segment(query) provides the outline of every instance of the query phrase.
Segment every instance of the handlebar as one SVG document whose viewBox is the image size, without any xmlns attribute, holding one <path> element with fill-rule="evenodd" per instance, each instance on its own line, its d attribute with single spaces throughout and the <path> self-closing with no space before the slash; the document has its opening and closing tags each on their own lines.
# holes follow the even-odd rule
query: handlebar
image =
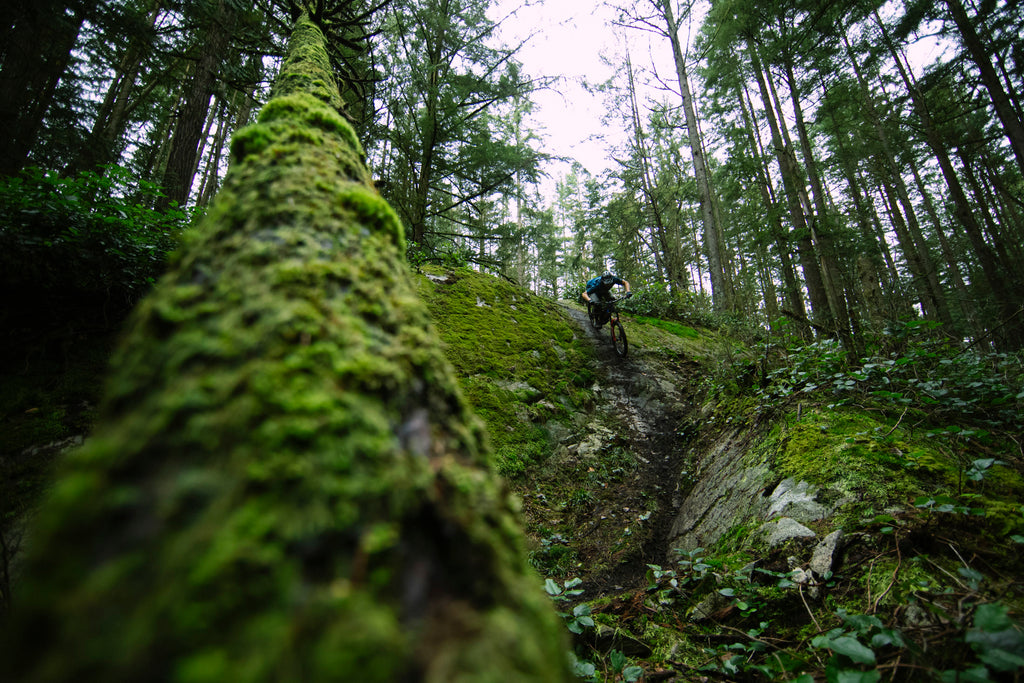
<svg viewBox="0 0 1024 683">
<path fill-rule="evenodd" d="M 592 300 L 587 303 L 595 305 L 600 304 L 605 305 L 610 304 L 617 303 L 624 300 L 629 298 L 632 296 L 632 292 L 627 292 L 624 296 L 605 301 L 605 300 L 600 301 L 596 301 Z"/>
</svg>

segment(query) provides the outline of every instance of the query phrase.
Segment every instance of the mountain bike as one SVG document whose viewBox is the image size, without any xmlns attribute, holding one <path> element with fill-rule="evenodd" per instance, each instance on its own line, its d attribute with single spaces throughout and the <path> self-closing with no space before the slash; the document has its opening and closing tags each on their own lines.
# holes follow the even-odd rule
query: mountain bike
<svg viewBox="0 0 1024 683">
<path fill-rule="evenodd" d="M 604 323 L 608 323 L 613 346 L 618 356 L 626 357 L 628 350 L 628 339 L 619 318 L 619 314 L 616 304 L 627 296 L 608 301 L 603 301 L 598 303 L 588 302 L 588 316 L 593 327 L 597 329 Z"/>
</svg>

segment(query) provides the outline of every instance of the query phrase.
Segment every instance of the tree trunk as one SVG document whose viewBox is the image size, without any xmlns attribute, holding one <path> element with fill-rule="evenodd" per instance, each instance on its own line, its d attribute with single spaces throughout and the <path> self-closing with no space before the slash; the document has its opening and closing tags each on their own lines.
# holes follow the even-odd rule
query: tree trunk
<svg viewBox="0 0 1024 683">
<path fill-rule="evenodd" d="M 850 310 L 847 305 L 845 291 L 836 261 L 834 241 L 829 227 L 831 223 L 824 188 L 819 175 L 801 105 L 801 95 L 795 76 L 791 57 L 787 52 L 783 57 L 795 124 L 817 214 L 812 214 L 810 222 L 811 238 L 818 256 L 823 285 L 835 327 L 835 332 L 846 350 L 853 355 L 854 362 L 861 355 L 859 345 L 854 336 Z"/>
<path fill-rule="evenodd" d="M 805 213 L 806 194 L 801 195 L 802 183 L 791 149 L 784 143 L 780 126 L 775 114 L 774 99 L 768 89 L 765 74 L 753 42 L 748 40 L 747 45 L 753 71 L 761 92 L 766 116 L 772 135 L 772 142 L 780 168 L 790 216 L 793 223 L 799 258 L 804 275 L 815 323 L 828 334 L 832 333 L 832 323 L 828 301 Z"/>
<path fill-rule="evenodd" d="M 968 54 L 979 70 L 982 82 L 989 94 L 997 116 L 1002 124 L 1006 136 L 1009 141 L 1020 171 L 1024 175 L 1024 124 L 1018 116 L 991 61 L 990 54 L 991 50 L 985 45 L 976 30 L 974 24 L 968 16 L 960 0 L 945 0 Z"/>
<path fill-rule="evenodd" d="M 67 175 L 96 168 L 115 161 L 118 140 L 122 136 L 132 94 L 135 91 L 145 52 L 153 47 L 151 33 L 135 34 L 131 36 L 128 46 L 99 109 L 87 142 L 66 170 Z M 154 30 L 161 13 L 162 0 L 154 0 L 148 16 L 149 30 Z M 144 91 L 148 92 L 154 86 L 152 82 Z"/>
<path fill-rule="evenodd" d="M 715 221 L 709 177 L 700 136 L 697 116 L 690 89 L 684 54 L 679 40 L 677 24 L 671 8 L 671 0 L 658 0 L 666 24 L 667 34 L 671 43 L 676 74 L 680 89 L 694 167 L 694 173 L 700 199 L 702 220 L 704 232 L 704 246 L 708 257 L 709 271 L 712 287 L 712 299 L 716 310 L 722 311 L 732 310 L 725 281 L 723 259 L 720 249 L 721 241 L 721 228 Z"/>
<path fill-rule="evenodd" d="M 634 148 L 639 165 L 641 188 L 651 215 L 651 222 L 660 247 L 661 261 L 665 268 L 665 273 L 672 291 L 680 292 L 689 290 L 688 278 L 682 270 L 682 260 L 678 241 L 671 239 L 655 188 L 650 166 L 650 156 L 647 144 L 644 138 L 643 126 L 637 101 L 632 64 L 627 53 L 626 62 Z"/>
<path fill-rule="evenodd" d="M 923 96 L 906 70 L 901 59 L 887 33 L 882 32 L 887 47 L 910 95 L 914 111 L 921 122 L 928 145 L 932 151 L 945 179 L 954 207 L 954 215 L 966 233 L 974 252 L 980 263 L 993 300 L 1000 311 L 1005 325 L 997 336 L 1000 346 L 1009 349 L 1018 349 L 1024 346 L 1024 322 L 1020 318 L 1020 312 L 1024 299 L 1011 285 L 990 246 L 986 241 L 951 160 L 942 137 L 932 122 L 931 115 Z M 989 329 L 994 330 L 999 324 L 991 324 Z"/>
<path fill-rule="evenodd" d="M 0 177 L 17 174 L 25 164 L 38 135 L 57 86 L 65 71 L 85 17 L 85 8 L 77 3 L 59 2 L 55 0 L 33 0 L 13 2 L 2 51 L 4 61 L 0 65 L 0 126 L 4 127 L 0 139 Z M 71 14 L 66 11 L 70 4 Z"/>
<path fill-rule="evenodd" d="M 895 223 L 901 247 L 914 280 L 914 285 L 926 316 L 949 327 L 953 324 L 945 291 L 940 282 L 934 260 L 923 234 L 902 173 L 880 115 L 877 111 L 866 81 L 860 70 L 849 44 L 844 37 L 846 52 L 860 86 L 868 116 L 881 145 L 881 154 L 877 155 L 875 160 L 884 176 L 883 185 L 895 192 L 896 201 L 891 204 L 891 211 L 898 221 L 901 214 L 906 223 Z"/>
<path fill-rule="evenodd" d="M 472 415 L 404 262 L 402 223 L 372 187 L 354 131 L 342 115 L 321 31 L 302 16 L 296 26 L 274 95 L 255 125 L 237 133 L 232 144 L 232 168 L 214 206 L 152 294 L 137 310 L 119 352 L 95 432 L 82 449 L 69 456 L 50 502 L 39 514 L 18 606 L 0 639 L 0 678 L 12 681 L 69 680 L 494 681 L 569 681 L 563 625 L 526 561 L 516 504 L 491 466 L 479 420 Z"/>
<path fill-rule="evenodd" d="M 918 191 L 922 198 L 922 202 L 934 232 L 938 238 L 942 257 L 946 264 L 947 276 L 952 283 L 955 297 L 959 303 L 960 312 L 974 338 L 979 338 L 984 332 L 983 328 L 979 325 L 975 309 L 970 303 L 968 290 L 963 278 L 957 258 L 945 232 L 945 227 L 935 207 L 929 190 L 922 178 L 916 161 L 912 159 L 910 166 Z"/>
<path fill-rule="evenodd" d="M 192 181 L 197 168 L 200 141 L 208 115 L 211 100 L 231 37 L 230 31 L 236 11 L 230 0 L 216 0 L 216 7 L 206 24 L 201 39 L 201 51 L 181 108 L 177 115 L 178 120 L 172 140 L 162 183 L 165 195 L 157 203 L 157 210 L 167 208 L 172 202 L 183 206 L 189 197 Z"/>
<path fill-rule="evenodd" d="M 811 330 L 806 321 L 807 317 L 802 294 L 791 259 L 791 248 L 777 209 L 777 202 L 769 179 L 767 165 L 758 133 L 751 112 L 752 107 L 748 105 L 749 95 L 744 84 L 738 95 L 741 111 L 750 142 L 752 155 L 757 172 L 759 189 L 767 214 L 768 227 L 772 241 L 776 244 L 786 301 L 789 311 L 797 322 L 799 336 L 808 341 L 812 338 Z"/>
</svg>

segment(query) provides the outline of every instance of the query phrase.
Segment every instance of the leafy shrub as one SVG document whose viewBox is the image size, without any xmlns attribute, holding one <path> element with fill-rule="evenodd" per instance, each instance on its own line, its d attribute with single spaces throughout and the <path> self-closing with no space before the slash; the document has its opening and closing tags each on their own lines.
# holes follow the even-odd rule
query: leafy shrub
<svg viewBox="0 0 1024 683">
<path fill-rule="evenodd" d="M 103 173 L 85 172 L 69 178 L 37 168 L 27 168 L 18 176 L 0 179 L 0 269 L 5 287 L 81 294 L 122 295 L 127 302 L 136 301 L 162 271 L 168 254 L 176 246 L 178 236 L 190 217 L 178 208 L 159 213 L 148 207 L 160 193 L 155 185 L 136 181 L 127 169 L 108 165 Z"/>
<path fill-rule="evenodd" d="M 429 263 L 451 269 L 466 268 L 473 260 L 473 254 L 470 249 L 450 243 L 444 243 L 437 245 L 421 244 L 410 240 L 407 244 L 406 255 L 407 260 L 412 267 L 419 267 Z"/>
<path fill-rule="evenodd" d="M 875 354 L 861 358 L 857 365 L 850 365 L 845 352 L 837 341 L 828 339 L 785 350 L 781 361 L 768 377 L 769 382 L 761 394 L 769 400 L 800 394 L 831 394 L 839 403 L 858 402 L 903 409 L 910 407 L 926 410 L 937 424 L 969 422 L 995 429 L 1020 429 L 1024 393 L 1024 359 L 1020 355 L 979 352 L 973 349 L 963 349 L 930 334 L 927 326 L 908 324 L 894 327 L 874 344 Z"/>
<path fill-rule="evenodd" d="M 621 309 L 632 314 L 658 318 L 685 321 L 708 327 L 716 327 L 710 299 L 706 296 L 689 292 L 671 294 L 664 286 L 633 286 L 633 296 L 619 305 Z"/>
</svg>

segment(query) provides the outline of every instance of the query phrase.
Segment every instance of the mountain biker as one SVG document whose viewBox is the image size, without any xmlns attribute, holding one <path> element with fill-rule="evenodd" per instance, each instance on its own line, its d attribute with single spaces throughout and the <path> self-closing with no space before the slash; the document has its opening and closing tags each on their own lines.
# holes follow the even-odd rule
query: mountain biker
<svg viewBox="0 0 1024 683">
<path fill-rule="evenodd" d="M 581 296 L 588 304 L 593 303 L 598 304 L 604 301 L 609 301 L 613 298 L 611 294 L 612 287 L 616 285 L 621 285 L 625 287 L 626 297 L 631 297 L 630 283 L 607 271 L 600 276 L 589 280 L 586 285 L 586 289 Z M 606 315 L 599 323 L 601 326 L 606 320 Z"/>
</svg>

